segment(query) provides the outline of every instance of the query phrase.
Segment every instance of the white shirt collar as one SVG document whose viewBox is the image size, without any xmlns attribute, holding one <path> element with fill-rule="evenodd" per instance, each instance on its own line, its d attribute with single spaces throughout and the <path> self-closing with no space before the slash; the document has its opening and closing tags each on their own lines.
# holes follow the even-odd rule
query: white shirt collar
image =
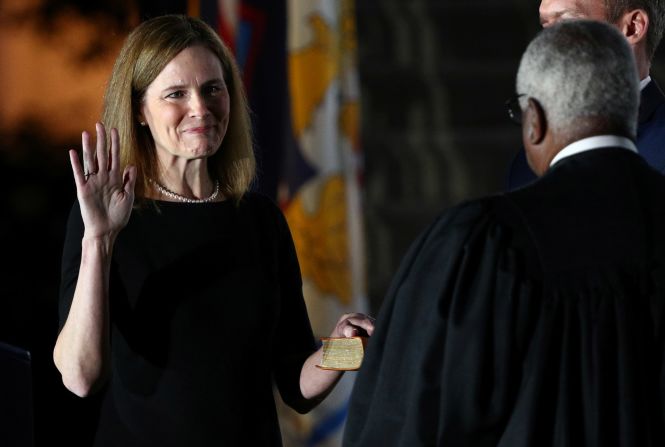
<svg viewBox="0 0 665 447">
<path fill-rule="evenodd" d="M 637 149 L 635 145 L 630 139 L 615 135 L 600 135 L 582 139 L 570 144 L 557 153 L 551 162 L 550 167 L 562 159 L 569 156 L 594 149 L 610 147 L 620 147 L 637 153 Z"/>
<path fill-rule="evenodd" d="M 651 79 L 650 75 L 648 75 L 645 79 L 641 80 L 639 86 L 641 92 L 649 83 L 650 83 Z"/>
</svg>

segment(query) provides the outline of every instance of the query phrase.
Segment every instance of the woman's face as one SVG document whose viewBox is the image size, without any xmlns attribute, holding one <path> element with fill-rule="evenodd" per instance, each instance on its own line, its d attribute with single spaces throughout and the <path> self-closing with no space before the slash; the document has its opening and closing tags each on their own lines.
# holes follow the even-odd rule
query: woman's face
<svg viewBox="0 0 665 447">
<path fill-rule="evenodd" d="M 162 71 L 147 88 L 142 102 L 140 120 L 146 123 L 153 137 L 158 157 L 169 165 L 175 158 L 196 159 L 207 157 L 215 153 L 219 148 L 225 135 L 229 120 L 230 102 L 220 61 L 211 51 L 202 46 L 193 46 L 182 51 L 169 62 Z"/>
</svg>

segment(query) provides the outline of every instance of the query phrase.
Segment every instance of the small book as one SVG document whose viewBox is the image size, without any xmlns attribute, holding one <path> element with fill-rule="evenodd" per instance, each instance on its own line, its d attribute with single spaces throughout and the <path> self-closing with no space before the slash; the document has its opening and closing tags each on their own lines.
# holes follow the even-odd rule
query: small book
<svg viewBox="0 0 665 447">
<path fill-rule="evenodd" d="M 367 337 L 358 336 L 348 337 L 322 338 L 323 355 L 321 364 L 316 366 L 322 369 L 335 370 L 358 370 L 362 362 L 367 341 Z"/>
</svg>

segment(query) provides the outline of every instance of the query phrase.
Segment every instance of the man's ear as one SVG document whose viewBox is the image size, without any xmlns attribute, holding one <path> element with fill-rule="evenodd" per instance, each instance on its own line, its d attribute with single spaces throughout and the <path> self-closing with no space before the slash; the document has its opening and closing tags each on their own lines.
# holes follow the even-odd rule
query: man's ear
<svg viewBox="0 0 665 447">
<path fill-rule="evenodd" d="M 536 99 L 529 97 L 523 115 L 523 121 L 522 136 L 528 165 L 536 175 L 541 176 L 546 172 L 549 161 L 547 157 L 551 144 L 551 138 L 547 138 L 548 132 L 548 125 L 544 110 L 540 104 Z"/>
<path fill-rule="evenodd" d="M 525 136 L 532 145 L 538 145 L 543 141 L 547 132 L 547 122 L 543 108 L 538 101 L 530 97 L 528 100 L 527 107 L 524 114 L 525 118 L 525 128 L 526 134 Z"/>
<path fill-rule="evenodd" d="M 638 9 L 625 12 L 616 25 L 631 45 L 634 45 L 646 38 L 649 25 L 649 18 L 645 10 Z"/>
</svg>

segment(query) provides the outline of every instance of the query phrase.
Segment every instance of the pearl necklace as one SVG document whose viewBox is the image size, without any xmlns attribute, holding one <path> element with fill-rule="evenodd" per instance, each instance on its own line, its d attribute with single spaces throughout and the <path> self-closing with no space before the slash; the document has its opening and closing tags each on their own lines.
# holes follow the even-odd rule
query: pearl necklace
<svg viewBox="0 0 665 447">
<path fill-rule="evenodd" d="M 155 187 L 158 192 L 164 195 L 172 198 L 178 201 L 188 203 L 205 203 L 213 201 L 218 195 L 220 190 L 220 185 L 218 180 L 215 181 L 215 185 L 213 193 L 209 197 L 201 199 L 192 199 L 179 194 L 170 190 L 159 183 L 152 179 L 148 179 Z"/>
</svg>

